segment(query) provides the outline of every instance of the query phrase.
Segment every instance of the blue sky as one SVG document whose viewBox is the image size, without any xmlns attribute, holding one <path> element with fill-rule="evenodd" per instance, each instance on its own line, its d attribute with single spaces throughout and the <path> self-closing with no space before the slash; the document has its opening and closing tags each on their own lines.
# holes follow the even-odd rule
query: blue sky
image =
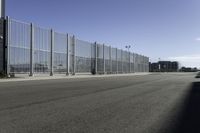
<svg viewBox="0 0 200 133">
<path fill-rule="evenodd" d="M 74 34 L 80 39 L 93 42 L 95 41 L 116 47 L 125 49 L 125 45 L 132 45 L 131 51 L 139 53 L 150 57 L 150 61 L 157 61 L 159 57 L 162 60 L 175 60 L 180 61 L 181 65 L 188 66 L 195 66 L 200 67 L 200 0 L 6 0 L 6 15 L 16 19 L 28 22 L 32 22 L 43 27 L 52 28 L 60 32 L 66 33 L 66 32 Z"/>
</svg>

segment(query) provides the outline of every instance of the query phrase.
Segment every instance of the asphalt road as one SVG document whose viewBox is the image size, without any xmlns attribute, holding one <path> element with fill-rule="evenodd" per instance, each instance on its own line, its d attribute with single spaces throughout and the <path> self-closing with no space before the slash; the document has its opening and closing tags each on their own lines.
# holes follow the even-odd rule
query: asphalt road
<svg viewBox="0 0 200 133">
<path fill-rule="evenodd" d="M 195 74 L 194 73 L 186 74 L 176 73 L 178 74 L 166 74 L 154 74 L 142 76 L 104 77 L 99 78 L 71 79 L 48 80 L 36 81 L 24 81 L 16 82 L 0 83 L 0 133 L 194 133 L 200 133 L 200 80 L 194 78 Z"/>
</svg>

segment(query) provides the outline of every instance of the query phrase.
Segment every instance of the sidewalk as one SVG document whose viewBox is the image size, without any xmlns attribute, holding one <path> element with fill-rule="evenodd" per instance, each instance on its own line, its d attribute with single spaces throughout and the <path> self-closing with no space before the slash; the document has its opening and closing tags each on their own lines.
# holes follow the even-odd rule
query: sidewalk
<svg viewBox="0 0 200 133">
<path fill-rule="evenodd" d="M 128 74 L 111 74 L 99 75 L 83 74 L 71 75 L 67 76 L 63 74 L 61 75 L 56 75 L 52 76 L 46 75 L 35 75 L 32 77 L 30 77 L 26 75 L 18 75 L 14 78 L 12 78 L 0 79 L 0 83 L 3 82 L 8 82 L 23 81 L 39 80 L 59 79 L 74 79 L 78 78 L 76 79 L 80 78 L 78 79 L 83 78 L 92 78 L 105 77 L 109 77 L 124 76 L 131 76 L 144 75 L 148 75 L 151 73 L 130 73 L 132 74 L 126 73 Z"/>
</svg>

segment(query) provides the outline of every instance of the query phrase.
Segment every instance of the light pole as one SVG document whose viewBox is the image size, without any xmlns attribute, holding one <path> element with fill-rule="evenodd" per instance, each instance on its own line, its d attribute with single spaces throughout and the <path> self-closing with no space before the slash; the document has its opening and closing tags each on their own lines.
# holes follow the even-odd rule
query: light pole
<svg viewBox="0 0 200 133">
<path fill-rule="evenodd" d="M 129 51 L 129 50 L 131 47 L 131 45 L 126 45 L 125 48 L 128 49 L 128 53 Z"/>
</svg>

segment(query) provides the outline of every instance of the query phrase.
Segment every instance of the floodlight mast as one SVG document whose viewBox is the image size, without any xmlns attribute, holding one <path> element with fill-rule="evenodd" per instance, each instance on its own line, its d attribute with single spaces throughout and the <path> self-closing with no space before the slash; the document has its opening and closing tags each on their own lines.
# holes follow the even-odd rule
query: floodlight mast
<svg viewBox="0 0 200 133">
<path fill-rule="evenodd" d="M 0 18 L 5 18 L 5 0 L 0 0 Z"/>
</svg>

